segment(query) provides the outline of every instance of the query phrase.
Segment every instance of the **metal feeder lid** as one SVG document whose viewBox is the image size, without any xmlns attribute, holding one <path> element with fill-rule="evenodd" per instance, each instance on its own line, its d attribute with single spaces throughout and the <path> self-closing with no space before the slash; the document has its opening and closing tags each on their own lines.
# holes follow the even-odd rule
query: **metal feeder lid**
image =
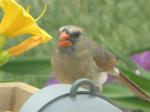
<svg viewBox="0 0 150 112">
<path fill-rule="evenodd" d="M 96 95 L 96 88 L 94 85 L 90 80 L 86 79 L 79 79 L 81 80 L 77 80 L 73 85 L 65 84 L 58 84 L 51 86 L 46 87 L 42 89 L 38 92 L 29 98 L 29 99 L 23 106 L 20 111 L 21 112 L 84 112 L 82 111 L 89 112 L 124 112 L 103 98 L 99 96 Z M 82 85 L 86 85 L 89 86 L 90 90 L 90 91 L 87 90 L 79 87 Z"/>
</svg>

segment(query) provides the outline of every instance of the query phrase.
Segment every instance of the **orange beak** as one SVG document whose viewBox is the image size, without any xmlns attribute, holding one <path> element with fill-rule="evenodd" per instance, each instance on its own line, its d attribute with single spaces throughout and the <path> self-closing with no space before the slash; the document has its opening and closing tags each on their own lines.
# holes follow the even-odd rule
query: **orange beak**
<svg viewBox="0 0 150 112">
<path fill-rule="evenodd" d="M 70 41 L 71 37 L 70 35 L 63 32 L 63 34 L 62 32 L 59 36 L 60 40 L 59 41 L 59 46 L 62 47 L 68 47 L 72 46 L 72 42 Z"/>
</svg>

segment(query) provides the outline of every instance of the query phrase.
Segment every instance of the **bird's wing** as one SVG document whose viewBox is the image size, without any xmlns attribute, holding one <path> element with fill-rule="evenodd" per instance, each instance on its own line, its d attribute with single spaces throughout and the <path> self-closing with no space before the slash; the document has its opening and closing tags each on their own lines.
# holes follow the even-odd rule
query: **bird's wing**
<svg viewBox="0 0 150 112">
<path fill-rule="evenodd" d="M 93 47 L 93 51 L 92 49 L 93 54 L 93 58 L 95 62 L 99 67 L 105 71 L 111 70 L 112 69 L 116 66 L 117 62 L 116 57 L 106 49 L 103 47 L 99 45 L 94 44 Z"/>
<path fill-rule="evenodd" d="M 114 55 L 112 54 L 104 48 L 100 46 L 94 46 L 95 48 L 93 50 L 93 58 L 97 65 L 105 71 L 113 70 L 116 67 L 117 61 Z M 150 101 L 150 96 L 142 89 L 136 84 L 132 81 L 126 76 L 121 72 L 119 70 L 119 75 L 118 73 L 115 75 L 113 75 L 118 77 L 115 77 L 123 83 L 127 85 L 131 90 L 132 91 L 137 95 L 149 101 Z"/>
</svg>

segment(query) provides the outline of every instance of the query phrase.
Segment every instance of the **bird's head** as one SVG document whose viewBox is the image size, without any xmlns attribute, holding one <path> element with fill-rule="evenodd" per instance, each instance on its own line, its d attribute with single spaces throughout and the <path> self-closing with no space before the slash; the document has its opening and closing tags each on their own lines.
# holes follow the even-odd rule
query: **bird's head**
<svg viewBox="0 0 150 112">
<path fill-rule="evenodd" d="M 79 41 L 82 36 L 84 32 L 83 29 L 82 29 L 79 27 L 71 25 L 67 25 L 69 26 L 64 26 L 59 29 L 59 39 L 58 46 L 61 48 L 68 48 L 72 47 Z"/>
</svg>

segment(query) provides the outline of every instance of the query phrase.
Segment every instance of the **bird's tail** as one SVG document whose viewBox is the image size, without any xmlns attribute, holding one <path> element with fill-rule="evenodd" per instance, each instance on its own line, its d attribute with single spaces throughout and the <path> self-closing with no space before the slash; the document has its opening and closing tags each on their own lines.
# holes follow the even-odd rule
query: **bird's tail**
<svg viewBox="0 0 150 112">
<path fill-rule="evenodd" d="M 125 75 L 121 72 L 120 72 L 119 76 L 117 78 L 122 82 L 128 86 L 132 92 L 133 92 L 137 95 L 149 101 L 150 101 L 150 96 L 142 89 L 136 84 L 132 81 Z"/>
</svg>

